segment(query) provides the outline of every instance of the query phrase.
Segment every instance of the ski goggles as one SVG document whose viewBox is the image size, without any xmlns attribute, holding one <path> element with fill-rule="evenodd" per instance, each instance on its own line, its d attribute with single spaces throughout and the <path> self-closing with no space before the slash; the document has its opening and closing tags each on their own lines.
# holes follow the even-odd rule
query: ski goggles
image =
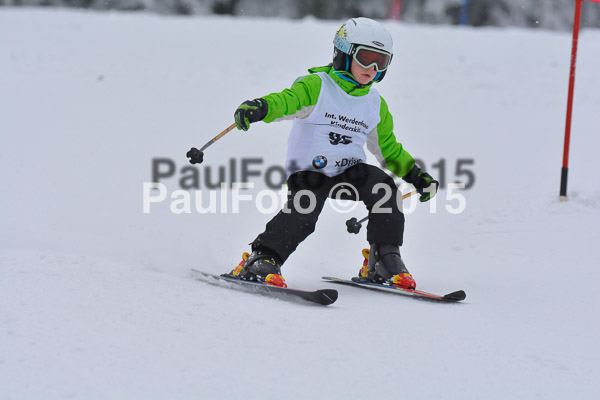
<svg viewBox="0 0 600 400">
<path fill-rule="evenodd" d="M 353 59 L 362 67 L 366 69 L 370 68 L 371 66 L 375 65 L 376 71 L 380 72 L 385 71 L 388 67 L 391 61 L 392 56 L 389 53 L 382 50 L 360 45 L 355 48 L 352 54 Z"/>
</svg>

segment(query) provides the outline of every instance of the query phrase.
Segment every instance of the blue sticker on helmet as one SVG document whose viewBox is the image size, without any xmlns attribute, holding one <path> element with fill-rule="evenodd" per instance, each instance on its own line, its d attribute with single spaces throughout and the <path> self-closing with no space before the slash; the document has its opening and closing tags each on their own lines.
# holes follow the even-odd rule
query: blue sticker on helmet
<svg viewBox="0 0 600 400">
<path fill-rule="evenodd" d="M 334 39 L 334 44 L 338 49 L 347 54 L 349 54 L 351 46 L 351 44 L 347 41 L 341 38 L 341 37 L 337 35 Z"/>
</svg>

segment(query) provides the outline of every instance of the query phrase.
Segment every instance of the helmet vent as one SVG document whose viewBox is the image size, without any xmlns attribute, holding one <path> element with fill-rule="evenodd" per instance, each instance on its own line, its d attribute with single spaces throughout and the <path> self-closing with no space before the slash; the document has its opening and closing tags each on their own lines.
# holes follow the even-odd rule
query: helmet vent
<svg viewBox="0 0 600 400">
<path fill-rule="evenodd" d="M 380 47 L 384 47 L 384 44 L 380 42 L 376 41 L 372 41 L 372 43 Z"/>
</svg>

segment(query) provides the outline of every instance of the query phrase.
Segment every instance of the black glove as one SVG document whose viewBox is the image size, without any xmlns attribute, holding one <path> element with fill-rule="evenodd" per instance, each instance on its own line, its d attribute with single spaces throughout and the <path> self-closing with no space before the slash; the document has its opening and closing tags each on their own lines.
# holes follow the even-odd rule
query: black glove
<svg viewBox="0 0 600 400">
<path fill-rule="evenodd" d="M 268 105 L 265 99 L 259 98 L 258 99 L 245 101 L 238 107 L 234 114 L 235 122 L 238 129 L 246 131 L 249 129 L 249 124 L 252 123 L 263 120 L 266 116 L 268 112 Z"/>
<path fill-rule="evenodd" d="M 429 200 L 434 197 L 436 193 L 439 186 L 439 182 L 435 180 L 427 173 L 423 171 L 415 164 L 411 171 L 405 176 L 402 178 L 407 182 L 413 184 L 419 194 L 421 195 L 419 199 L 421 202 L 425 202 Z"/>
</svg>

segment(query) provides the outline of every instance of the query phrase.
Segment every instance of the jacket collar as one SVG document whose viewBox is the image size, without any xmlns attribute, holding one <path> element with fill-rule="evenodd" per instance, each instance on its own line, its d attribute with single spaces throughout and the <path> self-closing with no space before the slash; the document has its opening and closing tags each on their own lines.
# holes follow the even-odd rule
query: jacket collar
<svg viewBox="0 0 600 400">
<path fill-rule="evenodd" d="M 348 94 L 354 96 L 362 96 L 368 94 L 373 82 L 366 85 L 359 84 L 349 72 L 335 70 L 331 64 L 323 67 L 315 67 L 308 70 L 310 73 L 323 72 L 327 73 L 336 83 L 343 90 Z"/>
</svg>

